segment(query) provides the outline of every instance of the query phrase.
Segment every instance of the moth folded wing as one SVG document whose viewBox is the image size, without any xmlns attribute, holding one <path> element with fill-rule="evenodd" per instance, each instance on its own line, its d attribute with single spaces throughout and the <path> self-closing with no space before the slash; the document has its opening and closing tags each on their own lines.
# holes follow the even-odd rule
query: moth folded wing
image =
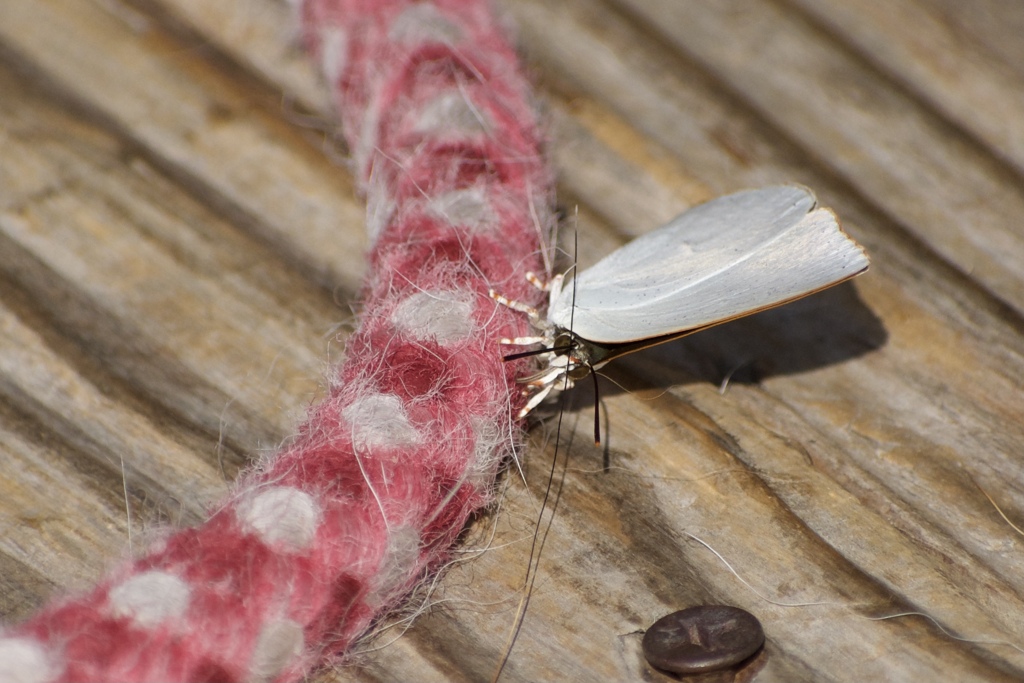
<svg viewBox="0 0 1024 683">
<path fill-rule="evenodd" d="M 857 275 L 869 266 L 864 249 L 842 231 L 835 216 L 829 209 L 815 209 L 798 217 L 786 210 L 775 222 L 748 224 L 745 231 L 724 224 L 722 231 L 735 240 L 715 238 L 693 243 L 693 231 L 680 230 L 676 221 L 657 232 L 681 238 L 690 251 L 681 258 L 679 249 L 661 249 L 648 253 L 645 265 L 630 272 L 599 269 L 603 262 L 581 274 L 576 283 L 575 307 L 571 312 L 575 334 L 593 342 L 617 344 L 707 327 L 795 300 L 826 288 Z M 558 326 L 568 314 L 564 300 L 573 295 L 570 284 L 548 318 Z M 744 213 L 732 207 L 712 220 L 727 216 L 742 222 Z M 629 251 L 635 242 L 622 248 Z"/>
<path fill-rule="evenodd" d="M 745 191 L 717 198 L 688 210 L 665 225 L 626 244 L 571 280 L 556 296 L 554 290 L 548 313 L 549 323 L 579 332 L 573 317 L 578 312 L 585 320 L 592 310 L 595 314 L 640 305 L 714 275 L 722 268 L 727 267 L 735 255 L 752 252 L 802 220 L 816 205 L 816 198 L 806 187 L 787 185 Z M 637 338 L 631 330 L 611 331 L 615 321 L 611 321 L 603 341 L 622 342 Z"/>
<path fill-rule="evenodd" d="M 740 254 L 713 276 L 694 283 L 683 289 L 666 293 L 641 307 L 635 306 L 620 313 L 621 325 L 644 326 L 660 334 L 671 334 L 680 330 L 708 327 L 788 303 L 831 287 L 864 272 L 869 266 L 869 260 L 863 248 L 842 231 L 834 213 L 828 209 L 817 209 L 776 238 L 745 254 Z"/>
</svg>

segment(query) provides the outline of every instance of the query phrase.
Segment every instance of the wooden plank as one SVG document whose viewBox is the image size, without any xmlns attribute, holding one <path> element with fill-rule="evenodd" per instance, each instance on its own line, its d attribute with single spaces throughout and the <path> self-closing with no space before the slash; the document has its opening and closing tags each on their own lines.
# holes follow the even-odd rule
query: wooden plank
<svg viewBox="0 0 1024 683">
<path fill-rule="evenodd" d="M 951 120 L 959 130 L 978 137 L 989 152 L 1021 171 L 1024 167 L 1024 92 L 1021 86 L 1024 73 L 992 50 L 992 32 L 982 38 L 971 35 L 955 18 L 969 19 L 975 12 L 961 11 L 951 15 L 933 4 L 916 2 L 886 3 L 869 0 L 838 2 L 830 0 L 796 0 L 799 6 L 839 38 L 850 41 L 858 57 L 898 83 L 909 96 L 924 99 L 928 109 Z M 1024 7 L 1015 4 L 1002 7 L 999 12 L 1000 20 L 1024 29 Z M 1019 45 L 1019 39 L 1006 41 Z"/>
<path fill-rule="evenodd" d="M 291 140 L 297 133 L 295 126 L 286 125 L 278 97 L 271 100 L 272 112 L 261 111 L 255 98 L 267 94 L 249 89 L 229 70 L 218 70 L 202 60 L 202 43 L 177 43 L 154 23 L 125 22 L 123 14 L 114 15 L 86 4 L 15 2 L 4 4 L 4 38 L 18 60 L 41 70 L 61 96 L 81 105 L 113 131 L 133 141 L 177 179 L 211 195 L 205 201 L 258 231 L 303 267 L 314 264 L 322 278 L 355 290 L 363 267 L 361 233 L 336 230 L 339 221 L 362 222 L 361 211 L 350 201 L 353 193 L 349 179 L 310 145 Z M 275 181 L 280 176 L 289 176 L 293 182 L 282 184 Z"/>
<path fill-rule="evenodd" d="M 694 203 L 740 187 L 797 180 L 813 187 L 872 253 L 873 271 L 849 286 L 617 362 L 605 390 L 606 451 L 586 445 L 594 414 L 583 389 L 559 439 L 572 455 L 530 609 L 504 680 L 660 680 L 639 655 L 639 632 L 667 611 L 708 601 L 740 605 L 762 619 L 769 644 L 754 668 L 758 680 L 1019 680 L 1024 663 L 1020 539 L 973 482 L 977 481 L 1015 522 L 1024 518 L 1020 449 L 1024 436 L 1020 214 L 1024 203 L 1016 141 L 1021 73 L 992 43 L 1019 20 L 966 17 L 958 2 L 901 0 L 893 3 L 674 3 L 517 0 L 503 4 L 537 79 L 564 202 L 579 230 L 582 265 Z M 285 4 L 266 0 L 146 0 L 127 5 L 66 0 L 9 0 L 0 6 L 0 428 L 0 555 L 5 619 L 22 618 L 51 594 L 88 584 L 104 566 L 138 547 L 164 523 L 192 523 L 245 463 L 284 438 L 315 394 L 325 360 L 339 353 L 331 329 L 353 302 L 362 271 L 363 217 L 347 174 L 333 165 L 306 113 L 327 129 L 326 98 L 287 29 Z M 459 561 L 411 602 L 416 621 L 397 618 L 347 666 L 318 674 L 318 680 L 481 680 L 493 673 L 514 615 L 555 438 L 552 421 L 537 426 L 524 460 L 529 489 L 514 474 L 504 478 L 502 506 L 470 527 Z M 972 118 L 969 106 L 984 94 L 985 115 Z M 905 32 L 907 17 L 921 18 L 922 34 Z"/>
</svg>

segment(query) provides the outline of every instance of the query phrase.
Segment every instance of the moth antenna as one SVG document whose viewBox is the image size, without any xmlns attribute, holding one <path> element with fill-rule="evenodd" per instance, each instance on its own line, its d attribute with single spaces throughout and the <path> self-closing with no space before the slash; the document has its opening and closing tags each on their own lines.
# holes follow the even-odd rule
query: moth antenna
<svg viewBox="0 0 1024 683">
<path fill-rule="evenodd" d="M 555 449 L 547 483 L 537 518 L 537 529 L 531 545 L 528 564 L 524 582 L 525 591 L 516 614 L 515 622 L 509 636 L 503 657 L 492 679 L 492 683 L 497 683 L 510 657 L 525 619 L 539 569 L 540 560 L 562 494 L 572 438 L 565 448 L 564 466 L 556 489 L 554 479 L 558 464 L 561 428 L 564 414 L 565 398 L 568 387 L 568 379 L 566 375 L 560 401 L 562 408 L 559 412 L 555 440 Z M 553 499 L 546 526 L 544 522 L 544 514 L 553 495 Z"/>
<path fill-rule="evenodd" d="M 595 409 L 594 424 L 594 440 L 595 446 L 600 446 L 601 442 L 600 437 L 600 408 L 599 385 L 597 374 L 592 366 L 588 366 L 590 370 L 590 374 L 593 379 L 594 393 L 594 405 Z"/>
<path fill-rule="evenodd" d="M 556 428 L 555 449 L 547 484 L 538 515 L 537 527 L 538 531 L 532 542 L 524 584 L 526 591 L 520 603 L 505 652 L 492 680 L 497 683 L 509 659 L 522 627 L 532 594 L 539 568 L 541 556 L 562 494 L 571 446 L 571 438 L 565 449 L 565 463 L 551 507 L 547 523 L 542 534 L 540 532 L 548 502 L 551 497 L 558 460 L 561 432 L 567 391 L 571 385 L 570 379 L 567 372 L 562 375 L 562 388 L 559 414 Z M 551 352 L 572 351 L 574 344 L 513 354 L 503 357 L 504 361 Z M 572 339 L 572 317 L 575 311 L 575 298 L 576 262 L 578 258 L 578 228 L 574 233 L 573 298 L 569 332 Z M 595 437 L 600 435 L 595 426 Z"/>
</svg>

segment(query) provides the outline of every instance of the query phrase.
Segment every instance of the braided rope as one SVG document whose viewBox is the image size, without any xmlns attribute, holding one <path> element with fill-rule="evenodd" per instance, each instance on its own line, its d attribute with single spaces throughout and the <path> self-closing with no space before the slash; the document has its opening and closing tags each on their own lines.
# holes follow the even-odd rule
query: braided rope
<svg viewBox="0 0 1024 683">
<path fill-rule="evenodd" d="M 439 0 L 430 4 L 391 0 L 309 0 L 298 6 L 305 36 L 332 89 L 367 202 L 367 228 L 373 241 L 360 326 L 348 342 L 345 361 L 332 372 L 327 398 L 311 408 L 295 439 L 241 478 L 232 494 L 201 526 L 172 534 L 83 596 L 53 603 L 0 638 L 0 678 L 29 683 L 57 681 L 292 681 L 345 650 L 445 560 L 470 515 L 491 503 L 496 472 L 520 436 L 513 417 L 523 405 L 513 380 L 523 368 L 501 362 L 498 339 L 525 334 L 526 319 L 488 297 L 491 287 L 521 301 L 536 301 L 540 293 L 526 283 L 522 273 L 544 269 L 540 251 L 549 217 L 551 178 L 539 154 L 539 136 L 524 77 L 486 2 L 479 0 Z"/>
</svg>

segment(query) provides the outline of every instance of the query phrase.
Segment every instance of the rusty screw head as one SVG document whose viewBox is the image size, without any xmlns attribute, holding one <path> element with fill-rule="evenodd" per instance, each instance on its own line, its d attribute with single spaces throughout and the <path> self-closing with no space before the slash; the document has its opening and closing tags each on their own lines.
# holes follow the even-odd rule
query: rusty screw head
<svg viewBox="0 0 1024 683">
<path fill-rule="evenodd" d="M 682 674 L 704 673 L 726 669 L 744 661 L 760 649 L 766 637 L 758 620 L 750 613 L 735 607 L 720 605 L 706 605 L 688 608 L 662 617 L 648 629 L 642 640 L 642 649 L 647 660 L 652 666 L 665 671 Z"/>
</svg>

